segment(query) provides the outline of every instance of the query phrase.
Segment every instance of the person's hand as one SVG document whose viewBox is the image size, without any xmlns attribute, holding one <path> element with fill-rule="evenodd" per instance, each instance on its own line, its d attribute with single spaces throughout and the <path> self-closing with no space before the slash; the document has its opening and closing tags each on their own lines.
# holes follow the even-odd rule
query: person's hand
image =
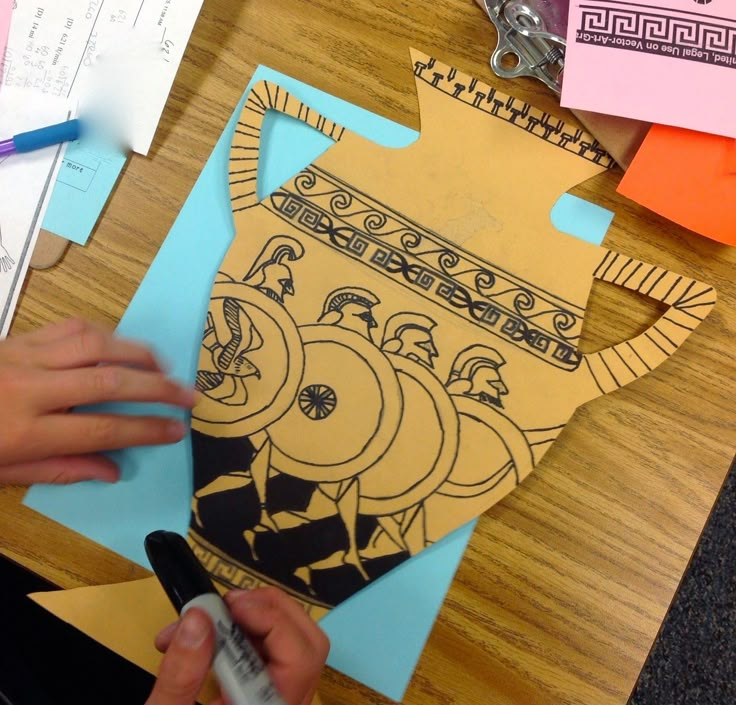
<svg viewBox="0 0 736 705">
<path fill-rule="evenodd" d="M 113 482 L 120 476 L 116 465 L 99 453 L 131 446 L 167 444 L 181 440 L 186 432 L 186 425 L 174 419 L 95 413 L 68 413 L 73 407 L 115 401 L 157 402 L 189 409 L 195 404 L 195 392 L 172 381 L 164 374 L 151 352 L 142 345 L 121 339 L 98 326 L 81 320 L 69 320 L 26 334 L 0 341 L 0 484 L 68 483 L 91 479 Z"/>
<path fill-rule="evenodd" d="M 326 635 L 306 613 L 300 605 L 277 588 L 267 587 L 248 591 L 231 591 L 225 597 L 234 621 L 241 627 L 262 656 L 275 686 L 288 705 L 310 705 L 329 651 L 329 641 Z M 146 705 L 194 705 L 213 660 L 215 639 L 211 620 L 205 612 L 193 607 L 177 622 L 164 629 L 156 638 L 156 647 L 166 652 L 160 667 L 158 678 Z M 219 699 L 211 705 L 225 705 L 225 700 Z"/>
</svg>

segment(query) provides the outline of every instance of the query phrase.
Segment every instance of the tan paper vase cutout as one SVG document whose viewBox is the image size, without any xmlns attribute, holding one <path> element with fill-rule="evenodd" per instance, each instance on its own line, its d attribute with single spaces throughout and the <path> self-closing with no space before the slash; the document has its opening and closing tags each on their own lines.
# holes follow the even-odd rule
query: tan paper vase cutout
<svg viewBox="0 0 736 705">
<path fill-rule="evenodd" d="M 422 123 L 420 139 L 405 149 L 384 148 L 341 128 L 273 83 L 258 83 L 249 94 L 231 147 L 230 180 L 236 236 L 213 286 L 197 373 L 197 385 L 204 397 L 193 412 L 194 494 L 190 543 L 221 588 L 276 583 L 298 598 L 316 618 L 422 549 L 491 507 L 529 475 L 579 405 L 630 383 L 666 360 L 707 315 L 716 301 L 713 287 L 560 233 L 551 225 L 549 211 L 562 193 L 613 164 L 590 135 L 416 51 L 412 53 Z M 593 278 L 634 290 L 669 305 L 667 312 L 643 334 L 593 354 L 580 354 L 577 347 Z M 336 145 L 261 202 L 256 194 L 261 128 L 268 110 L 284 112 L 334 138 Z"/>
<path fill-rule="evenodd" d="M 710 310 L 716 298 L 711 287 L 558 233 L 549 221 L 550 208 L 565 190 L 611 165 L 610 159 L 587 134 L 416 51 L 413 57 L 422 124 L 421 138 L 407 149 L 389 150 L 347 131 L 309 108 L 274 83 L 256 84 L 244 108 L 232 146 L 230 180 L 236 235 L 213 288 L 196 381 L 204 398 L 194 411 L 194 507 L 190 539 L 215 578 L 228 587 L 274 581 L 319 612 L 334 606 L 398 564 L 489 508 L 528 475 L 579 405 L 642 376 L 669 357 Z M 589 356 L 576 351 L 592 278 L 613 282 L 671 305 L 655 326 L 636 338 Z M 266 111 L 275 109 L 309 124 L 337 141 L 324 155 L 261 202 L 256 193 L 261 130 Z"/>
</svg>

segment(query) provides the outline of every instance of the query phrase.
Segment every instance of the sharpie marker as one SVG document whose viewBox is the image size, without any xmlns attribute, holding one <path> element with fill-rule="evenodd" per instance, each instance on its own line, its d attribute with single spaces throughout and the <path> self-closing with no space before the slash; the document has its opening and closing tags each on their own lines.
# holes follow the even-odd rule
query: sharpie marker
<svg viewBox="0 0 736 705">
<path fill-rule="evenodd" d="M 75 119 L 55 125 L 19 134 L 4 140 L 0 140 L 0 157 L 8 156 L 14 154 L 28 152 L 65 142 L 76 141 L 82 134 L 82 125 L 79 120 Z"/>
<path fill-rule="evenodd" d="M 207 573 L 183 537 L 173 532 L 156 530 L 145 538 L 145 550 L 152 566 L 161 584 L 178 613 L 183 614 L 193 607 L 201 609 L 209 615 L 215 628 L 216 646 L 213 668 L 227 702 L 233 705 L 286 705 L 273 684 L 259 654 L 242 631 L 233 621 L 228 610 Z"/>
</svg>

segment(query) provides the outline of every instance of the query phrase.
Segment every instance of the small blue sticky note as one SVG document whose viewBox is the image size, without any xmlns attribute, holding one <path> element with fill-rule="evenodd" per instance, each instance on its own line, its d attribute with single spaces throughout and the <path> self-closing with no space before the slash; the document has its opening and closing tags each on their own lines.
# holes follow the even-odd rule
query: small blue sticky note
<svg viewBox="0 0 736 705">
<path fill-rule="evenodd" d="M 190 383 L 194 378 L 211 283 L 234 234 L 228 183 L 229 151 L 242 99 L 119 326 L 119 334 L 147 342 L 170 368 L 172 375 Z M 393 699 L 402 699 L 475 525 L 475 520 L 387 574 L 331 611 L 321 623 L 333 643 L 328 664 Z M 148 532 L 161 528 L 186 533 L 189 524 L 192 463 L 188 440 L 172 446 L 130 449 L 116 454 L 124 477 L 116 486 L 90 482 L 67 487 L 39 486 L 30 489 L 25 504 L 144 566 L 148 566 L 142 542 Z M 258 196 L 266 196 L 329 148 L 332 141 L 302 123 L 282 115 L 268 113 L 263 132 L 265 163 L 259 177 Z M 334 121 L 387 147 L 401 148 L 416 140 L 418 133 L 264 67 L 259 67 L 249 85 L 263 79 L 274 81 Z M 564 194 L 550 216 L 558 229 L 594 243 L 601 242 L 613 216 L 609 211 Z"/>
<path fill-rule="evenodd" d="M 42 226 L 46 230 L 83 246 L 87 241 L 110 195 L 127 160 L 127 153 L 113 148 L 106 148 L 97 144 L 93 145 L 83 139 L 68 145 Z"/>
</svg>

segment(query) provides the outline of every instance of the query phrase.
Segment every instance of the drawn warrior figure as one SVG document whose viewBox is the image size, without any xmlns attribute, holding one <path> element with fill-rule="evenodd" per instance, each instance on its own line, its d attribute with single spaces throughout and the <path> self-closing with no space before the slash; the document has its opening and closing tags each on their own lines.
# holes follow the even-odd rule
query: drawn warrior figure
<svg viewBox="0 0 736 705">
<path fill-rule="evenodd" d="M 372 312 L 373 307 L 380 303 L 379 299 L 371 292 L 365 289 L 356 287 L 343 287 L 332 292 L 325 301 L 318 323 L 329 325 L 336 325 L 356 332 L 372 341 L 371 331 L 378 326 Z"/>
<path fill-rule="evenodd" d="M 508 389 L 501 376 L 500 369 L 506 362 L 497 350 L 483 345 L 474 345 L 460 352 L 454 362 L 446 386 L 450 394 L 461 394 L 471 397 L 484 404 L 503 409 L 502 397 L 508 394 Z"/>
<path fill-rule="evenodd" d="M 390 317 L 386 323 L 381 350 L 397 372 L 404 403 L 401 421 L 392 445 L 379 460 L 359 474 L 337 483 L 321 482 L 306 510 L 299 512 L 282 512 L 272 518 L 280 528 L 290 528 L 338 514 L 346 530 L 348 545 L 347 550 L 337 550 L 325 558 L 297 568 L 294 573 L 312 591 L 312 572 L 351 564 L 364 579 L 370 579 L 363 561 L 384 558 L 399 553 L 416 554 L 426 546 L 424 499 L 439 487 L 450 473 L 459 441 L 457 413 L 447 392 L 431 371 L 438 353 L 433 336 L 437 323 L 428 316 L 413 312 L 400 312 Z M 377 525 L 367 544 L 359 549 L 356 537 L 356 526 L 359 514 L 376 517 Z M 414 462 L 400 469 L 398 460 L 407 444 L 415 441 L 420 427 L 425 437 L 424 447 L 415 453 Z M 386 473 L 394 475 L 392 496 L 383 496 Z"/>
<path fill-rule="evenodd" d="M 214 399 L 234 405 L 246 405 L 248 398 L 248 392 L 244 380 L 251 376 L 260 377 L 260 370 L 248 359 L 247 354 L 262 348 L 263 340 L 242 304 L 235 298 L 225 298 L 215 312 L 209 311 L 202 345 L 211 352 L 212 368 L 197 370 L 196 388 Z M 242 281 L 261 292 L 271 299 L 283 305 L 285 297 L 295 293 L 292 271 L 285 262 L 292 262 L 302 257 L 304 253 L 303 245 L 289 236 L 276 236 L 269 241 Z M 218 274 L 218 281 L 226 281 L 232 278 Z"/>
<path fill-rule="evenodd" d="M 215 302 L 208 314 L 202 345 L 208 352 L 209 364 L 201 365 L 196 378 L 197 389 L 213 400 L 239 408 L 248 408 L 248 378 L 261 379 L 261 372 L 248 356 L 264 348 L 264 340 L 249 314 L 244 302 L 232 295 Z M 258 298 L 262 295 L 282 306 L 287 296 L 293 296 L 295 292 L 293 275 L 289 264 L 304 256 L 304 248 L 299 241 L 287 235 L 276 235 L 269 240 L 241 282 L 223 273 L 218 274 L 216 284 L 248 287 L 246 291 L 257 291 L 254 301 L 252 294 L 246 297 L 253 312 L 258 307 Z M 198 503 L 202 498 L 222 491 L 233 490 L 253 482 L 265 496 L 266 469 L 257 467 L 225 473 L 196 491 L 193 498 L 192 509 L 196 523 L 201 526 Z M 259 428 L 246 443 L 258 450 L 267 442 L 267 435 Z M 262 520 L 267 521 L 264 504 Z"/>
<path fill-rule="evenodd" d="M 393 314 L 386 322 L 381 348 L 384 352 L 397 354 L 424 365 L 430 368 L 434 368 L 434 358 L 438 357 L 438 352 L 433 339 L 432 331 L 437 325 L 435 321 L 428 316 L 418 313 L 402 313 Z"/>
<path fill-rule="evenodd" d="M 247 285 L 252 286 L 279 303 L 283 305 L 286 296 L 296 294 L 291 269 L 284 261 L 293 262 L 304 256 L 304 247 L 298 240 L 285 235 L 272 237 L 243 279 Z"/>
</svg>

